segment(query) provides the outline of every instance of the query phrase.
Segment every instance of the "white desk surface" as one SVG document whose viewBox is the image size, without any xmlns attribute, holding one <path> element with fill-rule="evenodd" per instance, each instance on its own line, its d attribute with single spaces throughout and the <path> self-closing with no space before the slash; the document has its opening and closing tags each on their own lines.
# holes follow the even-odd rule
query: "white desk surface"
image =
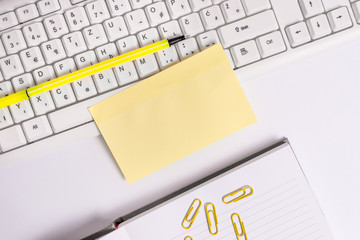
<svg viewBox="0 0 360 240">
<path fill-rule="evenodd" d="M 126 213 L 162 196 L 277 141 L 283 137 L 288 137 L 325 216 L 336 239 L 359 240 L 358 228 L 360 212 L 360 153 L 359 149 L 360 141 L 360 41 L 357 41 L 263 76 L 254 80 L 241 82 L 258 119 L 257 123 L 181 160 L 126 189 L 119 171 L 113 162 L 107 161 L 107 169 L 99 167 L 102 160 L 91 158 L 88 153 L 76 154 L 77 145 L 71 149 L 78 157 L 79 161 L 55 156 L 51 159 L 21 162 L 0 171 L 0 231 L 2 236 L 14 236 L 25 239 L 76 239 L 109 223 L 111 219 Z M 97 151 L 109 156 L 104 147 L 94 147 L 88 151 Z M 103 142 L 100 137 L 81 143 L 87 145 L 93 141 Z M 18 226 L 14 226 L 14 222 L 18 222 Z"/>
</svg>

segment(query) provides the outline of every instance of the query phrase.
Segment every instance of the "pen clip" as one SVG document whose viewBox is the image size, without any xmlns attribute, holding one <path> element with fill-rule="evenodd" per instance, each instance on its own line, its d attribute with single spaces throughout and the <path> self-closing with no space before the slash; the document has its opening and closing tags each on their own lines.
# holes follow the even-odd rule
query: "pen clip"
<svg viewBox="0 0 360 240">
<path fill-rule="evenodd" d="M 233 225 L 234 230 L 237 240 L 248 240 L 245 228 L 243 222 L 242 222 L 240 217 L 239 214 L 235 213 L 234 212 L 231 216 L 231 220 Z M 236 220 L 234 218 L 235 216 Z M 235 222 L 238 221 L 238 223 Z M 241 232 L 238 231 L 241 230 Z M 243 237 L 245 238 L 242 238 Z"/>
<path fill-rule="evenodd" d="M 254 193 L 253 188 L 250 186 L 245 186 L 241 188 L 240 189 L 233 192 L 224 196 L 222 199 L 223 203 L 228 204 L 234 202 L 236 202 L 247 197 L 248 197 Z M 226 200 L 229 199 L 230 197 L 230 200 Z"/>
<path fill-rule="evenodd" d="M 192 225 L 195 220 L 195 219 L 198 214 L 202 203 L 200 199 L 194 199 L 187 212 L 182 222 L 182 227 L 186 229 L 189 229 Z M 193 213 L 191 217 L 191 214 L 193 209 L 195 209 L 194 213 Z M 189 225 L 187 226 L 185 226 L 186 221 Z M 197 205 L 197 207 L 195 208 L 193 207 Z M 190 215 L 190 220 L 189 218 Z"/>
<path fill-rule="evenodd" d="M 211 235 L 216 235 L 218 232 L 218 222 L 217 218 L 216 211 L 215 207 L 213 203 L 207 203 L 205 206 L 205 211 L 208 224 L 209 231 Z M 212 214 L 213 221 L 211 221 L 211 216 Z M 215 226 L 215 229 L 212 229 L 213 226 Z M 213 209 L 209 209 L 209 205 L 211 208 Z M 214 225 L 212 224 L 213 222 L 215 223 Z"/>
</svg>

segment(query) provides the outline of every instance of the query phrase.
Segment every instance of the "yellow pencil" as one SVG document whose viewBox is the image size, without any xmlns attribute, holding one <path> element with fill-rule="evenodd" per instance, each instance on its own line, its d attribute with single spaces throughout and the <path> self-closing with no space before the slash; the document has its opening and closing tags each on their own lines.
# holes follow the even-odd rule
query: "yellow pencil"
<svg viewBox="0 0 360 240">
<path fill-rule="evenodd" d="M 152 44 L 138 49 L 90 66 L 79 70 L 69 74 L 59 77 L 49 81 L 7 96 L 0 99 L 0 108 L 6 107 L 13 104 L 26 100 L 33 96 L 50 90 L 72 82 L 76 81 L 80 79 L 94 74 L 127 62 L 134 60 L 138 58 L 158 51 L 166 48 L 176 43 L 185 39 L 184 35 L 170 39 L 166 39 Z"/>
</svg>

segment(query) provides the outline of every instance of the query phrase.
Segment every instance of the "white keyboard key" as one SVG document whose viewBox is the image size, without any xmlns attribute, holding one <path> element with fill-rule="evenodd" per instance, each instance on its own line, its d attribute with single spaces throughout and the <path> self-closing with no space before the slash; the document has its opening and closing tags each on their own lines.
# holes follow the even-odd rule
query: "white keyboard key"
<svg viewBox="0 0 360 240">
<path fill-rule="evenodd" d="M 12 79 L 12 83 L 14 87 L 15 91 L 16 92 L 20 92 L 18 91 L 24 90 L 31 87 L 35 85 L 34 82 L 32 75 L 29 73 L 27 73 L 16 77 Z"/>
<path fill-rule="evenodd" d="M 161 70 L 163 70 L 180 61 L 177 53 L 176 50 L 175 46 L 169 46 L 171 47 L 158 51 L 156 54 Z"/>
<path fill-rule="evenodd" d="M 133 62 L 128 62 L 117 66 L 113 68 L 115 73 L 115 75 L 120 86 L 122 86 L 133 82 L 139 79 L 135 66 Z"/>
<path fill-rule="evenodd" d="M 56 15 L 49 17 L 44 20 L 44 25 L 46 30 L 48 34 L 50 39 L 58 38 L 65 34 L 69 33 L 69 30 L 66 23 L 64 18 L 63 15 Z"/>
<path fill-rule="evenodd" d="M 97 0 L 86 5 L 85 7 L 86 11 L 88 14 L 91 25 L 92 24 L 100 23 L 109 18 L 110 18 L 110 15 L 105 2 L 103 1 L 105 0 Z"/>
<path fill-rule="evenodd" d="M 86 0 L 71 0 L 69 1 L 73 4 L 76 4 L 84 1 Z"/>
<path fill-rule="evenodd" d="M 23 23 L 24 22 L 28 21 L 35 18 L 39 17 L 39 13 L 35 4 L 30 4 L 25 6 L 24 6 L 17 9 L 15 11 L 17 15 L 19 22 Z"/>
<path fill-rule="evenodd" d="M 58 77 L 74 72 L 77 70 L 74 60 L 72 58 L 68 58 L 61 61 L 57 62 L 54 64 L 54 68 L 55 72 Z"/>
<path fill-rule="evenodd" d="M 191 14 L 181 18 L 180 20 L 180 24 L 185 35 L 188 36 L 194 36 L 204 31 L 204 29 L 200 18 L 198 14 L 199 13 L 193 13 Z"/>
<path fill-rule="evenodd" d="M 278 29 L 277 21 L 273 12 L 274 11 L 266 11 L 242 20 L 237 21 L 225 26 L 218 29 L 219 37 L 221 41 L 224 48 L 227 48 L 233 45 L 253 38 L 267 33 Z"/>
<path fill-rule="evenodd" d="M 52 130 L 48 120 L 46 116 L 42 116 L 35 118 L 25 122 L 22 124 L 26 138 L 27 138 L 28 142 L 32 142 L 43 138 L 48 136 L 52 134 Z"/>
<path fill-rule="evenodd" d="M 46 41 L 48 40 L 44 27 L 41 22 L 37 22 L 23 28 L 23 33 L 25 37 L 26 42 L 29 47 L 36 46 L 40 45 L 41 43 Z"/>
<path fill-rule="evenodd" d="M 114 43 L 110 43 L 103 46 L 99 47 L 96 49 L 95 50 L 97 57 L 99 60 L 100 61 L 104 61 L 108 59 L 112 58 L 119 55 L 115 44 Z"/>
<path fill-rule="evenodd" d="M 85 52 L 75 56 L 75 62 L 78 69 L 80 69 L 93 65 L 97 63 L 97 60 L 94 51 L 89 51 Z"/>
<path fill-rule="evenodd" d="M 203 50 L 211 46 L 217 44 L 215 43 L 220 43 L 220 41 L 217 34 L 215 30 L 211 30 L 213 31 L 206 32 L 199 35 L 197 37 L 198 42 L 201 50 Z"/>
<path fill-rule="evenodd" d="M 116 45 L 118 49 L 121 54 L 132 51 L 140 47 L 137 40 L 135 36 L 130 36 L 125 38 L 124 38 L 117 41 L 116 44 Z"/>
<path fill-rule="evenodd" d="M 212 5 L 212 4 L 211 0 L 189 0 L 190 4 L 191 7 L 194 12 L 195 12 L 204 8 Z"/>
<path fill-rule="evenodd" d="M 289 39 L 290 44 L 292 47 L 296 47 L 308 42 L 312 41 L 311 40 L 310 34 L 305 23 L 306 22 L 300 22 L 298 23 L 293 25 L 286 28 L 286 32 Z"/>
<path fill-rule="evenodd" d="M 226 22 L 228 22 L 228 23 L 233 21 L 238 20 L 245 17 L 246 16 L 245 11 L 242 5 L 240 0 L 229 0 L 224 2 L 220 4 Z"/>
<path fill-rule="evenodd" d="M 270 1 L 268 0 L 242 0 L 243 5 L 246 13 L 248 14 L 246 15 L 251 15 L 262 11 L 271 8 Z"/>
<path fill-rule="evenodd" d="M 0 98 L 5 97 L 13 93 L 14 93 L 14 91 L 10 81 L 8 81 L 0 83 Z"/>
<path fill-rule="evenodd" d="M 305 18 L 308 18 L 319 14 L 324 12 L 324 8 L 322 2 L 322 0 L 299 0 L 299 3 Z"/>
<path fill-rule="evenodd" d="M 354 13 L 357 23 L 360 23 L 360 1 L 356 1 L 358 2 L 353 3 L 352 6 Z"/>
<path fill-rule="evenodd" d="M 93 49 L 94 48 L 102 45 L 108 42 L 104 29 L 101 24 L 97 24 L 86 28 L 83 30 L 83 35 L 85 36 L 85 40 L 89 49 Z"/>
<path fill-rule="evenodd" d="M 15 12 L 6 12 L 8 13 L 1 14 L 0 17 L 0 31 L 2 31 L 9 28 L 19 24 L 17 23 L 19 23 L 17 18 Z"/>
<path fill-rule="evenodd" d="M 160 71 L 155 57 L 154 54 L 150 54 L 143 57 L 139 58 L 135 60 L 135 64 L 139 74 L 140 78 L 145 78 L 150 76 Z"/>
<path fill-rule="evenodd" d="M 73 32 L 62 37 L 62 41 L 64 45 L 66 52 L 68 56 L 72 56 L 79 53 L 87 50 L 87 47 L 85 41 L 81 32 Z"/>
<path fill-rule="evenodd" d="M 0 82 L 4 80 L 4 78 L 0 70 Z"/>
<path fill-rule="evenodd" d="M 212 7 L 205 9 L 200 12 L 201 19 L 203 20 L 206 31 L 207 30 L 213 29 L 225 24 L 225 22 L 220 9 L 219 6 L 212 6 Z"/>
<path fill-rule="evenodd" d="M 27 46 L 23 35 L 21 31 L 22 30 L 13 30 L 13 31 L 5 33 L 2 36 L 3 43 L 6 50 L 8 54 L 12 54 L 22 50 L 26 48 Z"/>
<path fill-rule="evenodd" d="M 99 93 L 103 93 L 104 92 L 118 87 L 118 83 L 117 82 L 113 71 L 111 70 L 113 69 L 109 69 L 93 75 L 92 76 L 93 78 L 97 89 Z"/>
<path fill-rule="evenodd" d="M 185 15 L 191 13 L 191 9 L 189 4 L 187 0 L 166 0 L 167 5 L 172 19 L 176 19 L 177 18 Z"/>
<path fill-rule="evenodd" d="M 45 15 L 59 10 L 61 9 L 61 7 L 58 1 L 59 0 L 41 0 L 37 2 L 37 4 L 38 8 L 41 15 Z"/>
<path fill-rule="evenodd" d="M 145 10 L 149 20 L 150 24 L 150 26 L 156 26 L 162 23 L 166 22 L 170 20 L 170 18 L 169 14 L 167 10 L 164 2 L 158 2 L 156 3 L 155 3 L 146 7 Z"/>
<path fill-rule="evenodd" d="M 72 88 L 70 84 L 65 84 L 67 85 L 64 85 L 55 89 L 51 90 L 51 93 L 56 106 L 58 108 L 74 103 L 76 100 L 75 96 L 73 92 Z"/>
<path fill-rule="evenodd" d="M 6 52 L 2 42 L 0 39 L 0 58 L 6 56 Z"/>
<path fill-rule="evenodd" d="M 176 44 L 181 60 L 183 60 L 199 52 L 199 49 L 195 39 L 193 38 L 188 38 Z"/>
<path fill-rule="evenodd" d="M 24 67 L 27 72 L 29 72 L 37 68 L 41 67 L 45 65 L 45 62 L 39 47 L 33 47 L 20 52 L 20 57 L 22 61 Z"/>
<path fill-rule="evenodd" d="M 110 14 L 113 16 L 118 16 L 122 15 L 127 12 L 131 11 L 131 7 L 129 1 L 127 0 L 106 0 L 108 5 L 109 11 L 110 9 Z"/>
<path fill-rule="evenodd" d="M 152 0 L 129 0 L 131 5 L 133 9 L 141 8 L 147 5 L 152 3 Z"/>
<path fill-rule="evenodd" d="M 5 79 L 9 79 L 20 74 L 24 73 L 24 70 L 19 57 L 18 55 L 11 55 L 4 58 L 0 59 L 0 67 Z"/>
<path fill-rule="evenodd" d="M 48 64 L 58 61 L 66 57 L 66 54 L 60 39 L 55 39 L 44 43 L 41 45 L 41 49 L 44 54 L 45 59 Z"/>
<path fill-rule="evenodd" d="M 159 30 L 160 34 L 163 39 L 176 37 L 177 36 L 181 36 L 182 34 L 182 32 L 178 23 L 176 20 L 174 20 L 163 24 L 159 26 Z"/>
<path fill-rule="evenodd" d="M 286 47 L 281 34 L 279 31 L 277 31 L 260 37 L 256 39 L 257 45 L 258 45 L 261 56 L 264 58 L 271 56 L 284 51 L 286 50 Z"/>
<path fill-rule="evenodd" d="M 327 14 L 330 24 L 331 27 L 334 32 L 337 32 L 343 30 L 352 26 L 352 21 L 348 12 L 347 7 L 342 7 L 332 11 Z"/>
<path fill-rule="evenodd" d="M 0 131 L 0 147 L 2 152 L 8 151 L 17 147 L 19 147 L 26 144 L 26 139 L 20 125 L 17 125 Z"/>
<path fill-rule="evenodd" d="M 40 84 L 51 80 L 56 78 L 56 76 L 54 70 L 52 66 L 44 66 L 44 67 L 37 69 L 33 71 L 33 76 L 35 80 L 36 84 Z"/>
<path fill-rule="evenodd" d="M 124 18 L 127 23 L 127 25 L 131 34 L 134 34 L 138 32 L 146 29 L 149 28 L 149 24 L 146 17 L 143 9 L 139 9 L 132 12 L 125 14 Z"/>
<path fill-rule="evenodd" d="M 7 107 L 3 108 L 1 108 L 0 111 L 0 129 L 2 129 L 6 127 L 11 126 L 13 123 L 13 121 L 9 111 Z"/>
<path fill-rule="evenodd" d="M 306 22 L 310 32 L 312 39 L 317 39 L 331 34 L 331 28 L 329 23 L 325 14 L 321 14 L 323 15 L 319 15 L 310 19 Z"/>
<path fill-rule="evenodd" d="M 225 53 L 228 58 L 229 61 L 233 69 L 235 68 L 235 67 L 230 51 L 227 49 L 223 51 L 225 52 Z"/>
<path fill-rule="evenodd" d="M 64 13 L 65 17 L 66 20 L 71 31 L 76 31 L 88 26 L 89 26 L 89 21 L 85 11 L 83 7 L 77 7 L 67 11 Z"/>
<path fill-rule="evenodd" d="M 34 111 L 37 116 L 40 115 L 47 113 L 51 111 L 55 110 L 55 106 L 51 96 L 50 93 L 51 92 L 43 92 L 43 93 L 33 96 L 30 99 L 30 101 L 33 107 Z"/>
<path fill-rule="evenodd" d="M 97 94 L 97 92 L 95 86 L 91 77 L 89 76 L 76 81 L 72 83 L 75 93 L 76 97 L 78 100 L 82 100 L 93 96 Z"/>
<path fill-rule="evenodd" d="M 13 117 L 14 122 L 17 123 L 31 118 L 34 117 L 34 113 L 30 104 L 29 100 L 25 100 L 20 102 L 9 106 L 11 113 Z"/>
<path fill-rule="evenodd" d="M 142 32 L 141 32 L 137 35 L 141 46 L 145 46 L 156 42 L 160 41 L 160 37 L 158 32 L 155 28 L 151 28 L 151 29 L 146 30 Z"/>
<path fill-rule="evenodd" d="M 105 31 L 110 42 L 111 41 L 112 42 L 118 39 L 128 36 L 129 34 L 127 27 L 123 18 L 124 17 L 119 16 L 108 20 L 104 22 Z"/>
<path fill-rule="evenodd" d="M 242 44 L 237 45 L 231 48 L 230 51 L 233 57 L 236 67 L 241 67 L 250 63 L 260 60 L 260 55 L 257 47 L 255 41 L 251 40 Z"/>
</svg>

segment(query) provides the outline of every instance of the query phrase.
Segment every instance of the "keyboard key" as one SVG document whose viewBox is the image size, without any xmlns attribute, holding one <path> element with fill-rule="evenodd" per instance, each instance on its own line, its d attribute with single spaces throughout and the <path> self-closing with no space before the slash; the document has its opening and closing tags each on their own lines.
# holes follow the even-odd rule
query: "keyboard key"
<svg viewBox="0 0 360 240">
<path fill-rule="evenodd" d="M 255 41 L 251 40 L 242 44 L 237 45 L 231 48 L 230 51 L 234 59 L 234 64 L 235 62 L 236 67 L 241 67 L 248 64 L 256 61 L 261 59 L 259 58 L 261 58 L 257 47 Z"/>
<path fill-rule="evenodd" d="M 30 101 L 33 107 L 35 114 L 38 116 L 49 112 L 55 110 L 55 106 L 51 96 L 50 93 L 51 92 L 43 92 L 43 93 L 33 96 L 30 99 Z"/>
<path fill-rule="evenodd" d="M 97 63 L 97 60 L 94 51 L 89 51 L 85 52 L 75 56 L 75 62 L 78 69 L 80 69 L 93 65 Z"/>
<path fill-rule="evenodd" d="M 0 131 L 0 147 L 3 152 L 19 147 L 26 144 L 26 139 L 20 125 L 16 125 L 16 126 L 11 127 Z"/>
<path fill-rule="evenodd" d="M 64 85 L 55 89 L 51 90 L 51 93 L 56 106 L 58 108 L 66 106 L 75 102 L 76 100 L 74 93 L 70 84 L 65 84 L 67 85 Z"/>
<path fill-rule="evenodd" d="M 41 67 L 45 65 L 45 62 L 42 55 L 40 50 L 39 47 L 34 47 L 20 52 L 20 57 L 23 63 L 23 65 L 26 71 L 29 72 L 37 68 Z"/>
<path fill-rule="evenodd" d="M 329 23 L 325 14 L 323 14 L 318 16 L 317 16 L 310 19 L 306 22 L 310 32 L 312 39 L 317 39 L 331 34 L 331 28 Z"/>
<path fill-rule="evenodd" d="M 60 40 L 61 39 L 55 39 L 44 43 L 41 45 L 41 49 L 44 55 L 45 59 L 48 64 L 50 64 L 60 60 L 66 57 L 66 54 L 63 46 Z"/>
<path fill-rule="evenodd" d="M 119 55 L 115 44 L 114 43 L 110 43 L 103 46 L 99 47 L 96 49 L 95 50 L 97 57 L 99 60 L 100 61 L 104 61 L 108 59 L 112 58 Z"/>
<path fill-rule="evenodd" d="M 66 20 L 71 31 L 76 31 L 88 26 L 89 26 L 89 21 L 85 11 L 83 7 L 77 7 L 67 11 L 64 13 L 65 17 Z"/>
<path fill-rule="evenodd" d="M 128 62 L 117 66 L 113 68 L 114 70 L 115 75 L 120 86 L 126 85 L 135 81 L 139 79 L 138 75 L 133 62 Z"/>
<path fill-rule="evenodd" d="M 4 80 L 4 78 L 0 70 L 0 82 Z"/>
<path fill-rule="evenodd" d="M 212 6 L 212 7 L 205 9 L 200 12 L 201 19 L 203 20 L 206 31 L 207 30 L 213 29 L 225 24 L 225 22 L 220 9 L 219 6 Z"/>
<path fill-rule="evenodd" d="M 305 23 L 306 22 L 300 22 L 298 23 L 293 25 L 286 28 L 286 32 L 289 39 L 290 44 L 292 47 L 296 47 L 308 42 L 312 41 L 311 40 L 310 34 Z"/>
<path fill-rule="evenodd" d="M 212 5 L 212 4 L 211 0 L 189 0 L 190 4 L 191 7 L 194 12 L 198 11 L 202 9 Z"/>
<path fill-rule="evenodd" d="M 73 4 L 76 4 L 84 1 L 86 0 L 71 0 L 69 1 Z"/>
<path fill-rule="evenodd" d="M 352 6 L 354 13 L 357 23 L 360 23 L 360 1 L 356 1 L 358 2 L 353 3 Z"/>
<path fill-rule="evenodd" d="M 147 5 L 152 3 L 152 0 L 129 0 L 131 5 L 133 9 L 141 8 Z"/>
<path fill-rule="evenodd" d="M 124 38 L 117 41 L 116 44 L 116 45 L 118 49 L 121 54 L 132 51 L 140 47 L 137 40 L 135 36 L 130 36 L 125 38 Z"/>
<path fill-rule="evenodd" d="M 160 34 L 163 39 L 176 37 L 177 36 L 181 36 L 182 34 L 182 32 L 179 25 L 177 21 L 174 20 L 163 24 L 159 26 L 159 30 Z"/>
<path fill-rule="evenodd" d="M 15 11 L 17 15 L 19 22 L 23 23 L 24 22 L 28 21 L 35 18 L 39 17 L 39 13 L 35 4 L 30 4 L 25 6 L 24 6 L 17 9 Z"/>
<path fill-rule="evenodd" d="M 56 76 L 54 70 L 52 66 L 44 66 L 44 67 L 37 69 L 33 71 L 33 76 L 35 80 L 36 84 L 40 84 L 51 80 L 56 78 Z"/>
<path fill-rule="evenodd" d="M 269 0 L 242 0 L 243 5 L 246 13 L 248 14 L 246 15 L 251 15 L 262 11 L 265 10 L 270 9 L 271 7 Z"/>
<path fill-rule="evenodd" d="M 145 78 L 150 76 L 160 71 L 155 57 L 154 54 L 150 54 L 143 57 L 135 59 L 135 64 L 139 74 L 140 78 Z"/>
<path fill-rule="evenodd" d="M 138 32 L 146 29 L 149 28 L 149 24 L 146 17 L 143 9 L 139 9 L 132 12 L 125 14 L 125 16 L 124 17 L 128 27 L 131 34 L 134 34 Z"/>
<path fill-rule="evenodd" d="M 9 111 L 7 107 L 3 108 L 1 108 L 0 111 L 0 129 L 2 129 L 6 127 L 11 126 L 13 123 L 13 121 Z"/>
<path fill-rule="evenodd" d="M 28 46 L 30 47 L 39 45 L 43 42 L 44 42 L 48 40 L 44 27 L 41 22 L 37 22 L 23 28 L 23 33 Z"/>
<path fill-rule="evenodd" d="M 222 3 L 221 4 L 221 9 L 224 15 L 225 21 L 228 23 L 233 21 L 238 20 L 245 17 L 245 12 L 240 0 L 229 0 Z"/>
<path fill-rule="evenodd" d="M 257 45 L 258 45 L 261 56 L 264 58 L 271 56 L 284 51 L 286 50 L 286 47 L 281 34 L 279 31 L 277 31 L 260 37 L 256 39 Z"/>
<path fill-rule="evenodd" d="M 164 2 L 158 2 L 148 6 L 145 8 L 146 14 L 148 17 L 150 24 L 150 26 L 156 26 L 162 23 L 166 22 L 170 20 L 170 18 L 169 14 L 167 10 Z"/>
<path fill-rule="evenodd" d="M 273 11 L 266 11 L 242 20 L 237 21 L 222 27 L 218 29 L 219 37 L 222 43 L 223 47 L 226 48 L 236 44 L 253 38 L 267 33 L 278 29 L 277 22 Z"/>
<path fill-rule="evenodd" d="M 0 58 L 6 56 L 6 54 L 5 49 L 1 40 L 0 41 Z"/>
<path fill-rule="evenodd" d="M 175 46 L 171 46 L 171 47 L 161 50 L 156 53 L 155 54 L 157 58 L 161 69 L 163 70 L 180 61 L 177 53 L 176 50 Z"/>
<path fill-rule="evenodd" d="M 76 81 L 72 83 L 76 97 L 78 100 L 82 100 L 93 96 L 97 94 L 97 92 L 93 81 L 91 77 L 89 76 Z"/>
<path fill-rule="evenodd" d="M 0 59 L 0 67 L 5 79 L 11 79 L 11 78 L 23 73 L 24 73 L 24 70 L 19 57 L 18 55 L 11 55 L 4 58 Z"/>
<path fill-rule="evenodd" d="M 125 37 L 129 35 L 129 33 L 124 20 L 123 17 L 119 16 L 108 20 L 104 22 L 105 31 L 110 42 L 111 41 L 112 42 L 118 39 Z"/>
<path fill-rule="evenodd" d="M 24 90 L 31 87 L 35 85 L 34 82 L 32 75 L 29 73 L 27 73 L 16 77 L 12 79 L 12 83 L 16 92 L 18 92 L 22 90 Z"/>
<path fill-rule="evenodd" d="M 99 46 L 106 44 L 108 41 L 104 29 L 101 24 L 97 24 L 86 28 L 83 30 L 83 35 L 85 36 L 85 40 L 89 49 L 92 49 Z"/>
<path fill-rule="evenodd" d="M 299 0 L 299 3 L 305 18 L 308 18 L 319 14 L 324 12 L 324 8 L 321 0 Z"/>
<path fill-rule="evenodd" d="M 0 17 L 0 31 L 2 31 L 11 27 L 18 25 L 18 23 L 19 23 L 17 18 L 15 12 L 6 12 L 8 13 L 1 14 Z"/>
<path fill-rule="evenodd" d="M 23 101 L 9 106 L 9 107 L 15 123 L 18 123 L 31 118 L 34 117 L 34 113 L 30 104 L 29 100 L 25 100 Z"/>
<path fill-rule="evenodd" d="M 48 34 L 50 39 L 58 38 L 65 34 L 69 33 L 69 30 L 65 21 L 64 17 L 61 15 L 56 15 L 49 17 L 44 20 L 44 25 L 46 30 Z"/>
<path fill-rule="evenodd" d="M 211 30 L 213 31 L 206 32 L 199 35 L 197 37 L 198 42 L 201 50 L 203 50 L 211 46 L 217 44 L 215 43 L 220 43 L 220 41 L 217 34 L 215 30 Z"/>
<path fill-rule="evenodd" d="M 59 10 L 61 9 L 61 7 L 58 1 L 59 0 L 41 0 L 37 2 L 37 4 L 38 8 L 41 15 L 45 15 Z"/>
<path fill-rule="evenodd" d="M 172 19 L 176 19 L 177 18 L 185 15 L 191 13 L 191 9 L 189 4 L 187 0 L 166 0 L 167 5 Z"/>
<path fill-rule="evenodd" d="M 155 28 L 151 28 L 151 29 L 146 30 L 142 32 L 141 32 L 137 35 L 141 46 L 145 46 L 156 42 L 160 41 L 160 37 L 158 32 Z"/>
<path fill-rule="evenodd" d="M 8 32 L 2 35 L 2 39 L 7 53 L 10 54 L 16 53 L 26 48 L 27 46 L 21 30 L 14 30 L 10 32 Z"/>
<path fill-rule="evenodd" d="M 5 97 L 13 93 L 14 93 L 14 91 L 10 81 L 8 81 L 0 83 L 0 98 Z"/>
<path fill-rule="evenodd" d="M 72 56 L 79 53 L 87 50 L 87 47 L 85 41 L 81 32 L 73 32 L 62 37 L 62 41 L 64 45 L 66 52 L 68 56 Z"/>
<path fill-rule="evenodd" d="M 99 93 L 103 93 L 104 92 L 118 87 L 118 84 L 115 77 L 114 73 L 112 69 L 109 69 L 93 75 L 92 76 L 94 81 L 97 89 Z"/>
<path fill-rule="evenodd" d="M 41 116 L 36 118 L 35 118 L 25 122 L 22 124 L 25 134 L 26 137 L 29 143 L 43 138 L 48 136 L 52 134 L 52 130 L 48 120 L 46 116 Z"/>
<path fill-rule="evenodd" d="M 180 56 L 181 60 L 183 60 L 199 52 L 199 49 L 195 39 L 193 38 L 188 38 L 176 44 L 178 52 Z"/>
<path fill-rule="evenodd" d="M 340 8 L 339 8 L 329 12 L 327 15 L 330 23 L 330 25 L 333 31 L 336 32 L 343 30 L 352 26 L 352 21 L 348 12 L 347 7 L 342 7 Z"/>
<path fill-rule="evenodd" d="M 74 72 L 77 70 L 74 60 L 72 58 L 68 58 L 61 61 L 57 62 L 53 65 L 54 67 L 55 72 L 58 77 Z"/>
<path fill-rule="evenodd" d="M 183 31 L 186 36 L 194 36 L 204 31 L 204 29 L 200 18 L 198 14 L 199 13 L 193 13 L 191 14 L 181 18 L 180 20 L 180 24 Z"/>
<path fill-rule="evenodd" d="M 124 14 L 130 11 L 131 11 L 131 7 L 129 1 L 127 0 L 106 0 L 111 15 L 114 16 L 119 16 Z"/>
<path fill-rule="evenodd" d="M 86 5 L 85 8 L 89 18 L 91 24 L 93 24 L 100 23 L 109 18 L 110 18 L 110 15 L 107 8 L 105 3 L 104 0 L 97 0 Z"/>
</svg>

